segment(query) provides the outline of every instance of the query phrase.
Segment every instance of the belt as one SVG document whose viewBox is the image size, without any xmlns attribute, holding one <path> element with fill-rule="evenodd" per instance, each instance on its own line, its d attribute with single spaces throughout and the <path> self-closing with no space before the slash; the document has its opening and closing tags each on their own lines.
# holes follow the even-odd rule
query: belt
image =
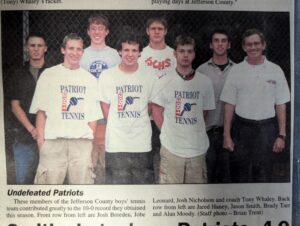
<svg viewBox="0 0 300 226">
<path fill-rule="evenodd" d="M 213 126 L 212 128 L 207 131 L 207 133 L 209 133 L 218 134 L 223 133 L 224 129 L 224 127 Z"/>
<path fill-rule="evenodd" d="M 246 125 L 255 126 L 261 126 L 267 124 L 274 123 L 275 121 L 275 117 L 261 120 L 254 120 L 248 119 L 241 117 L 236 114 L 235 115 L 235 120 L 236 120 L 241 123 Z"/>
</svg>

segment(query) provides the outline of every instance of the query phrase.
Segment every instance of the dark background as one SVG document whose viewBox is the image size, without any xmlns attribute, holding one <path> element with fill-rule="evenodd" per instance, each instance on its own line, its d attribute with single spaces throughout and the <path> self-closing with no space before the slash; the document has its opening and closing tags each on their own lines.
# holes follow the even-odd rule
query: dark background
<svg viewBox="0 0 300 226">
<path fill-rule="evenodd" d="M 2 32 L 2 54 L 4 97 L 6 92 L 6 82 L 10 75 L 10 71 L 24 63 L 26 59 L 23 49 L 24 43 L 28 32 L 36 31 L 44 33 L 46 37 L 48 45 L 48 50 L 46 58 L 51 64 L 56 64 L 62 62 L 62 56 L 60 52 L 60 45 L 65 35 L 71 32 L 75 32 L 82 36 L 87 47 L 89 38 L 86 33 L 88 17 L 92 14 L 101 13 L 107 16 L 110 22 L 110 33 L 107 38 L 107 44 L 114 47 L 120 34 L 132 27 L 140 34 L 144 45 L 148 42 L 145 30 L 146 21 L 149 17 L 160 16 L 164 16 L 167 20 L 169 24 L 168 33 L 166 39 L 168 45 L 173 46 L 173 42 L 176 36 L 180 34 L 187 34 L 195 38 L 197 44 L 196 57 L 193 67 L 196 68 L 211 57 L 211 52 L 209 48 L 209 35 L 212 30 L 217 27 L 224 27 L 230 32 L 232 45 L 229 54 L 231 59 L 237 63 L 243 60 L 244 54 L 241 48 L 241 36 L 246 29 L 253 28 L 258 28 L 265 34 L 267 42 L 267 50 L 264 52 L 269 60 L 279 65 L 284 71 L 289 84 L 291 80 L 290 61 L 290 24 L 288 12 L 254 12 L 202 11 L 119 11 L 114 10 L 100 11 L 71 11 L 64 10 L 60 11 L 5 11 L 1 12 Z M 7 169 L 8 175 L 7 180 L 8 184 L 14 184 L 13 157 L 11 151 L 11 145 L 14 142 L 10 132 L 11 120 L 11 115 L 8 102 L 4 99 L 5 119 L 5 126 Z M 290 181 L 290 158 L 289 145 L 288 141 L 286 151 L 273 157 L 276 164 L 276 175 L 273 182 L 286 182 Z M 290 105 L 288 105 L 287 119 L 288 129 L 287 140 L 290 140 Z"/>
</svg>

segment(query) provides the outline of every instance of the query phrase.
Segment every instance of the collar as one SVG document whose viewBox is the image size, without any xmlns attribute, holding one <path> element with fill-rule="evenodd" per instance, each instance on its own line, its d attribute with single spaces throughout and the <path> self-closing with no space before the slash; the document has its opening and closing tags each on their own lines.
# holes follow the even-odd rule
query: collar
<svg viewBox="0 0 300 226">
<path fill-rule="evenodd" d="M 185 80 L 189 80 L 193 79 L 193 78 L 195 74 L 195 70 L 193 68 L 190 73 L 186 75 L 184 75 L 179 72 L 178 71 L 175 67 L 175 70 L 177 74 L 178 76 L 179 74 L 179 78 L 180 76 L 183 80 L 187 81 Z"/>
<path fill-rule="evenodd" d="M 255 65 L 251 64 L 248 63 L 247 58 L 249 57 L 245 56 L 244 61 L 247 65 L 253 66 L 257 66 L 261 65 L 262 66 L 266 66 L 269 62 L 266 57 L 267 56 L 263 55 L 264 59 L 264 60 L 262 64 Z"/>
<path fill-rule="evenodd" d="M 47 64 L 46 60 L 44 64 L 39 70 L 44 70 L 46 68 L 51 67 L 49 66 L 51 65 Z M 28 61 L 27 60 L 24 64 L 24 68 L 25 66 L 29 71 L 30 66 L 30 62 Z"/>
<path fill-rule="evenodd" d="M 216 66 L 216 65 L 213 61 L 211 57 L 207 62 L 210 66 L 211 65 Z M 228 66 L 231 66 L 235 63 L 229 58 L 228 57 L 229 64 L 228 62 Z"/>
</svg>

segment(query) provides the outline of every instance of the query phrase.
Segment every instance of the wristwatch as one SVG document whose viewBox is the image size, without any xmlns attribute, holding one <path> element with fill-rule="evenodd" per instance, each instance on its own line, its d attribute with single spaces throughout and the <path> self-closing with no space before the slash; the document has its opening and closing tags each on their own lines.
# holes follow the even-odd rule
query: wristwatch
<svg viewBox="0 0 300 226">
<path fill-rule="evenodd" d="M 285 141 L 286 139 L 286 135 L 282 135 L 280 134 L 276 137 L 279 138 Z"/>
</svg>

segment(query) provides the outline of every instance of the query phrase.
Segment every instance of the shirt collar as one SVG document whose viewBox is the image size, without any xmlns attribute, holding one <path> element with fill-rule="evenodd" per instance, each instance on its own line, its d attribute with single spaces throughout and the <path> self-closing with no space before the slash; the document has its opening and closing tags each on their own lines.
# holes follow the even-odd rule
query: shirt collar
<svg viewBox="0 0 300 226">
<path fill-rule="evenodd" d="M 266 57 L 267 56 L 263 55 L 264 59 L 263 63 L 258 65 L 263 65 L 261 66 L 266 65 L 269 63 L 269 62 Z M 247 60 L 247 58 L 249 57 L 245 56 L 244 61 L 246 64 L 251 65 L 253 64 L 249 64 Z M 254 64 L 253 66 L 255 66 Z"/>
<path fill-rule="evenodd" d="M 211 65 L 216 66 L 216 65 L 213 61 L 211 57 L 208 61 L 208 64 Z M 228 59 L 229 61 L 228 66 L 232 66 L 234 63 L 229 57 Z"/>
</svg>

